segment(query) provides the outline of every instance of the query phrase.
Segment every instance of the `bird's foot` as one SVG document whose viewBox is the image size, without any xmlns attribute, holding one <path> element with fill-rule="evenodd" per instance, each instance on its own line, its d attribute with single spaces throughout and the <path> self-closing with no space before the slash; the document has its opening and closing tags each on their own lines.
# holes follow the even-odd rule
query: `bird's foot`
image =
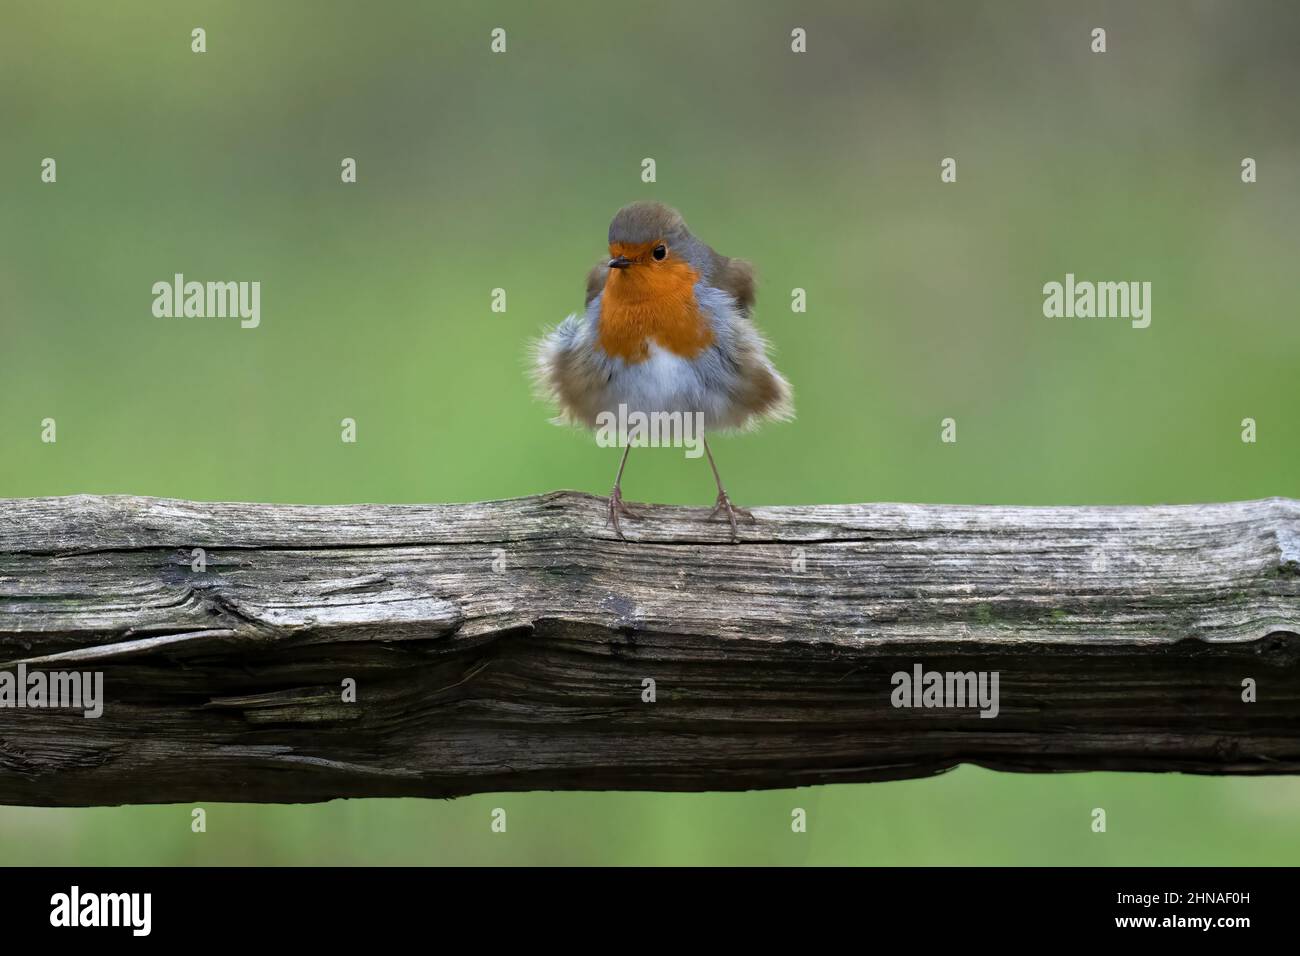
<svg viewBox="0 0 1300 956">
<path fill-rule="evenodd" d="M 622 532 L 619 519 L 621 515 L 638 520 L 642 515 L 627 506 L 623 500 L 620 487 L 616 484 L 612 489 L 607 501 L 607 518 L 606 527 L 612 527 L 616 535 L 622 540 L 626 540 Z"/>
<path fill-rule="evenodd" d="M 756 523 L 756 519 L 750 511 L 734 506 L 725 491 L 720 491 L 717 497 L 714 508 L 710 515 L 708 520 L 716 520 L 720 514 L 725 512 L 726 517 L 729 522 L 731 531 L 731 538 L 734 543 L 739 542 L 737 520 L 737 516 L 743 517 L 751 523 Z"/>
</svg>

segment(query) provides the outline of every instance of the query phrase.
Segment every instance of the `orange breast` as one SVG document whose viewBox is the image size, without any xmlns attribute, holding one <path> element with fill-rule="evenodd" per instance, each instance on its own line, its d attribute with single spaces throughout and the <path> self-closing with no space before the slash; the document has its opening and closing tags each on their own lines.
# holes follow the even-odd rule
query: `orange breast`
<svg viewBox="0 0 1300 956">
<path fill-rule="evenodd" d="M 611 245 L 611 255 L 625 255 L 635 261 L 625 269 L 610 269 L 602 296 L 598 341 L 605 353 L 634 364 L 647 360 L 651 341 L 684 358 L 693 358 L 712 344 L 713 334 L 695 299 L 694 290 L 699 275 L 685 261 L 671 256 L 661 262 L 651 259 L 653 243 L 643 246 Z"/>
</svg>

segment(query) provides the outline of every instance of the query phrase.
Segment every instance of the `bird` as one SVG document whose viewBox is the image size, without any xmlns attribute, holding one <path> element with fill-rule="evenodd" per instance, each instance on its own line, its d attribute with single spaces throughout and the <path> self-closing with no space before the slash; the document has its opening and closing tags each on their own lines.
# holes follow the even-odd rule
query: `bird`
<svg viewBox="0 0 1300 956">
<path fill-rule="evenodd" d="M 617 415 L 621 405 L 628 414 L 689 413 L 703 426 L 702 441 L 718 492 L 709 521 L 725 515 L 733 543 L 739 540 L 737 516 L 754 523 L 753 513 L 734 505 L 725 488 L 707 440 L 708 433 L 750 430 L 765 422 L 791 420 L 794 416 L 792 387 L 770 360 L 768 343 L 751 320 L 756 296 L 754 267 L 745 260 L 723 256 L 693 234 L 678 211 L 657 201 L 636 201 L 619 209 L 608 227 L 608 251 L 587 274 L 584 311 L 570 315 L 533 344 L 533 374 L 540 393 L 560 410 L 555 422 L 595 429 L 603 415 Z M 641 518 L 623 499 L 621 484 L 631 445 L 626 442 L 607 504 L 607 525 L 626 542 L 619 518 Z"/>
</svg>

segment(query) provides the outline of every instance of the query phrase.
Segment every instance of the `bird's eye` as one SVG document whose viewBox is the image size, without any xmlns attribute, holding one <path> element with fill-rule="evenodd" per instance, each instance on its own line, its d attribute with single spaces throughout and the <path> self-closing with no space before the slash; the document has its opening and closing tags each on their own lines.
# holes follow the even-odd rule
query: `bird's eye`
<svg viewBox="0 0 1300 956">
<path fill-rule="evenodd" d="M 655 246 L 652 252 L 653 258 L 658 261 L 662 261 L 666 257 L 667 251 L 666 245 L 660 244 Z"/>
</svg>

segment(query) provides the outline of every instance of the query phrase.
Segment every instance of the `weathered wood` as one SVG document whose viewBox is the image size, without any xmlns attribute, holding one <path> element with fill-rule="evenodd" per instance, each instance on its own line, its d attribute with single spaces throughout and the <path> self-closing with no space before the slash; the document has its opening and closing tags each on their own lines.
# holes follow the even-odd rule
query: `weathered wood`
<svg viewBox="0 0 1300 956">
<path fill-rule="evenodd" d="M 737 545 L 699 509 L 655 506 L 625 525 L 627 544 L 605 530 L 603 501 L 575 493 L 462 505 L 313 507 L 85 496 L 0 502 L 0 669 L 103 671 L 106 708 L 98 720 L 64 709 L 0 709 L 0 803 L 76 805 L 207 800 L 287 802 L 384 795 L 449 796 L 497 789 L 740 789 L 923 776 L 966 762 L 1007 770 L 1152 770 L 1227 773 L 1300 772 L 1300 502 L 1287 499 L 1191 506 L 1023 508 L 891 504 L 762 508 Z M 999 672 L 999 716 L 985 720 L 973 709 L 908 709 L 891 706 L 892 673 L 924 670 Z M 357 680 L 358 702 L 342 702 L 343 679 Z M 1242 702 L 1244 679 L 1257 681 L 1257 702 Z M 192 571 L 193 548 L 206 550 L 206 571 Z M 655 680 L 656 702 L 643 702 L 643 680 Z"/>
</svg>

